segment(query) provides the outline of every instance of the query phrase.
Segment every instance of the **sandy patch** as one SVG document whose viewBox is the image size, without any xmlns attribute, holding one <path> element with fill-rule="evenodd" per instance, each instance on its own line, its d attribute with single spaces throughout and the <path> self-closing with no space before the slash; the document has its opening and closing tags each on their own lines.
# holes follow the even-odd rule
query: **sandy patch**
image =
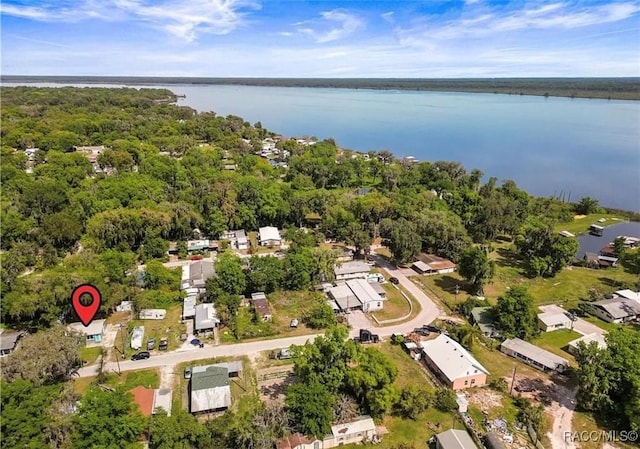
<svg viewBox="0 0 640 449">
<path fill-rule="evenodd" d="M 574 216 L 574 220 L 582 219 L 586 217 L 588 215 L 581 214 L 580 215 L 576 215 Z"/>
</svg>

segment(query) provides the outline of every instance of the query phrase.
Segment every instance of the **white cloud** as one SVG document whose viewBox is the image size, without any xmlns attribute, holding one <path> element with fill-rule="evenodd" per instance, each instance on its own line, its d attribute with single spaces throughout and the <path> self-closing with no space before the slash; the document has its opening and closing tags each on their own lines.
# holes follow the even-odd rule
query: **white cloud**
<svg viewBox="0 0 640 449">
<path fill-rule="evenodd" d="M 388 12 L 382 13 L 380 16 L 382 19 L 390 23 L 394 23 L 395 21 L 394 15 L 394 11 L 390 11 Z"/>
<path fill-rule="evenodd" d="M 175 0 L 156 1 L 150 0 L 106 0 L 102 2 L 95 0 L 83 0 L 66 7 L 58 4 L 38 7 L 3 3 L 0 8 L 2 14 L 48 22 L 77 22 L 84 19 L 121 20 L 133 19 L 164 30 L 173 35 L 189 42 L 194 41 L 200 34 L 227 34 L 244 24 L 247 11 L 261 8 L 258 2 L 253 0 L 191 0 L 187 1 Z"/>
<path fill-rule="evenodd" d="M 592 7 L 586 7 L 581 4 L 554 3 L 538 7 L 525 6 L 515 9 L 506 9 L 502 7 L 488 8 L 484 6 L 469 8 L 459 17 L 443 21 L 441 17 L 427 17 L 416 27 L 405 29 L 401 29 L 398 34 L 401 42 L 408 45 L 428 44 L 437 41 L 456 39 L 481 38 L 501 33 L 512 33 L 518 31 L 541 30 L 566 30 L 617 22 L 633 17 L 640 12 L 640 6 L 637 2 L 606 3 Z"/>
<path fill-rule="evenodd" d="M 312 20 L 295 23 L 295 26 L 308 25 L 302 28 L 298 28 L 298 31 L 311 36 L 318 43 L 327 43 L 342 39 L 365 27 L 364 22 L 358 17 L 339 9 L 322 12 L 321 17 L 325 20 Z M 333 26 L 328 29 L 320 30 L 320 28 L 326 28 L 327 23 L 332 25 L 337 22 L 338 26 Z"/>
</svg>

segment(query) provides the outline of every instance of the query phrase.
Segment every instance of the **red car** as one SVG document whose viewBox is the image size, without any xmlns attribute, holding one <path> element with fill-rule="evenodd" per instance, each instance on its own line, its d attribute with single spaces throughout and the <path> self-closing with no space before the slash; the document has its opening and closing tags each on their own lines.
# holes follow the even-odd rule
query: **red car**
<svg viewBox="0 0 640 449">
<path fill-rule="evenodd" d="M 203 258 L 203 256 L 201 255 L 194 255 L 189 259 L 194 260 L 202 260 Z"/>
</svg>

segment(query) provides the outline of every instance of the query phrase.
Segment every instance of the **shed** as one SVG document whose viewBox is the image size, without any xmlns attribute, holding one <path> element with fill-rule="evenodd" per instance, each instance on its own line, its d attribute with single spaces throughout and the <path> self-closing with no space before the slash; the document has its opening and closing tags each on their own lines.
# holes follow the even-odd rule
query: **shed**
<svg viewBox="0 0 640 449">
<path fill-rule="evenodd" d="M 466 430 L 452 429 L 436 435 L 436 449 L 479 449 Z"/>
<path fill-rule="evenodd" d="M 5 356 L 11 353 L 15 348 L 19 340 L 24 334 L 24 332 L 10 331 L 4 330 L 0 335 L 0 357 Z"/>
</svg>

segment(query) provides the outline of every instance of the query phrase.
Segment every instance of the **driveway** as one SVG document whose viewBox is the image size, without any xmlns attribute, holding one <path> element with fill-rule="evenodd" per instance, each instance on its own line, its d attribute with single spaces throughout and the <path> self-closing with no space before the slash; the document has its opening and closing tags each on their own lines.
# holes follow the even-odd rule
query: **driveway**
<svg viewBox="0 0 640 449">
<path fill-rule="evenodd" d="M 595 334 L 602 335 L 606 333 L 603 329 L 579 317 L 573 324 L 573 330 L 584 335 Z M 544 306 L 539 306 L 539 309 L 544 312 L 564 313 L 568 312 L 560 306 L 556 305 L 546 305 Z"/>
</svg>

